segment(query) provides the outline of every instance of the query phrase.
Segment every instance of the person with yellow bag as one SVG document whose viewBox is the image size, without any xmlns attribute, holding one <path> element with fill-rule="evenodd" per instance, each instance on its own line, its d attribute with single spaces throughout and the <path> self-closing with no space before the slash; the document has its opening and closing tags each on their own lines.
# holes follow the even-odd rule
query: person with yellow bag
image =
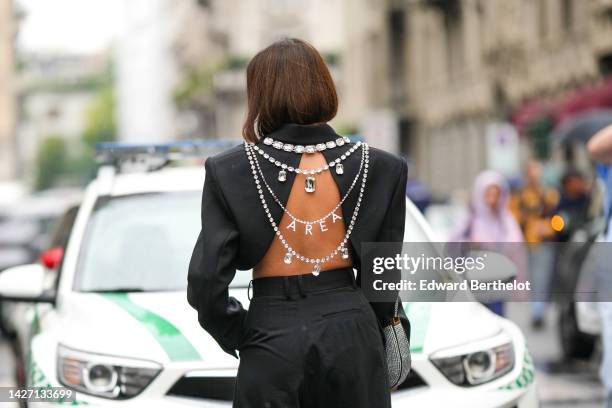
<svg viewBox="0 0 612 408">
<path fill-rule="evenodd" d="M 554 217 L 556 208 L 559 201 L 559 192 L 555 189 L 544 186 L 541 181 L 542 165 L 538 160 L 530 159 L 525 166 L 525 184 L 513 194 L 511 201 L 511 208 L 522 230 L 529 249 L 529 277 L 532 287 L 532 301 L 531 305 L 532 325 L 536 330 L 544 326 L 544 318 L 554 269 L 555 255 L 554 246 L 550 243 L 555 240 Z"/>
</svg>

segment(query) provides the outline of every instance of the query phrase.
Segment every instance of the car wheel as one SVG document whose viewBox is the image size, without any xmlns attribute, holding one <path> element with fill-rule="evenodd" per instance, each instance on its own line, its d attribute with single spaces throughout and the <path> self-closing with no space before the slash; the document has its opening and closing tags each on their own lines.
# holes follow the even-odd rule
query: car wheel
<svg viewBox="0 0 612 408">
<path fill-rule="evenodd" d="M 558 328 L 564 358 L 568 360 L 573 359 L 581 359 L 586 360 L 590 359 L 594 352 L 595 348 L 596 337 L 586 333 L 581 332 L 578 328 L 575 311 L 575 305 L 572 301 L 560 305 L 559 322 Z"/>
</svg>

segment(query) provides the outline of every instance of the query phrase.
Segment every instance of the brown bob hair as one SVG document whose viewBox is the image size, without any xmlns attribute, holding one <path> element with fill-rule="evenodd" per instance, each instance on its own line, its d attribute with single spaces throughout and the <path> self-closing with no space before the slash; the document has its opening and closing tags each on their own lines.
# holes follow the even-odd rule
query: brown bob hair
<svg viewBox="0 0 612 408">
<path fill-rule="evenodd" d="M 331 75 L 322 57 L 312 45 L 303 40 L 291 38 L 277 41 L 255 55 L 247 66 L 247 115 L 243 128 L 243 137 L 250 142 L 257 142 L 261 136 L 270 133 L 287 123 L 293 123 L 305 125 L 326 122 L 334 118 L 338 108 L 337 92 Z"/>
</svg>

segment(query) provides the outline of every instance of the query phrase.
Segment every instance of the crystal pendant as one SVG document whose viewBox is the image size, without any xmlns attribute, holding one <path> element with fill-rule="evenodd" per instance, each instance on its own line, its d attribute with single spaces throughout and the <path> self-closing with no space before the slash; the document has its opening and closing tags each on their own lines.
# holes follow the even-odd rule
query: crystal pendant
<svg viewBox="0 0 612 408">
<path fill-rule="evenodd" d="M 287 174 L 285 170 L 283 169 L 284 170 L 280 170 L 278 174 L 278 181 L 281 182 L 285 182 L 287 178 Z"/>
<path fill-rule="evenodd" d="M 342 247 L 341 251 L 342 255 L 342 259 L 348 259 L 349 257 L 349 253 L 348 248 L 344 247 Z"/>
<path fill-rule="evenodd" d="M 321 268 L 321 266 L 319 262 L 316 262 L 313 269 L 312 273 L 314 276 L 318 276 L 320 272 Z"/>
<path fill-rule="evenodd" d="M 292 256 L 291 253 L 288 252 L 284 257 L 284 263 L 287 264 L 291 264 L 292 260 Z"/>
<path fill-rule="evenodd" d="M 344 173 L 343 165 L 340 163 L 339 163 L 335 166 L 336 168 L 336 173 L 339 175 L 345 174 Z"/>
<path fill-rule="evenodd" d="M 315 190 L 315 177 L 313 176 L 307 176 L 305 182 L 305 191 L 309 193 L 313 193 Z"/>
</svg>

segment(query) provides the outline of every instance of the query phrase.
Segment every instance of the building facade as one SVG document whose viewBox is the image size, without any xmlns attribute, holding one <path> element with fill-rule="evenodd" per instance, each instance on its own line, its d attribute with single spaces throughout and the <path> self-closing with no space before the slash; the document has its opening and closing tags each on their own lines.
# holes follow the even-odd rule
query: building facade
<svg viewBox="0 0 612 408">
<path fill-rule="evenodd" d="M 15 15 L 13 7 L 12 0 L 0 0 L 0 182 L 11 180 L 16 176 L 15 145 L 16 118 L 17 114 L 16 103 L 15 66 L 15 61 L 14 40 L 16 32 L 16 28 Z"/>
<path fill-rule="evenodd" d="M 191 137 L 240 137 L 245 111 L 245 65 L 256 52 L 278 38 L 294 36 L 306 39 L 315 45 L 327 60 L 337 85 L 340 99 L 340 109 L 333 125 L 343 133 L 359 132 L 373 145 L 404 155 L 409 159 L 411 175 L 429 183 L 435 191 L 444 193 L 467 188 L 478 172 L 502 159 L 509 173 L 518 171 L 520 159 L 529 154 L 529 141 L 524 136 L 517 138 L 507 124 L 515 111 L 534 98 L 560 99 L 583 84 L 595 84 L 612 70 L 612 0 L 308 0 L 301 2 L 286 0 L 194 0 L 185 3 L 174 41 L 180 80 L 200 89 L 190 93 L 183 89 L 191 105 L 179 114 L 194 119 L 181 121 L 194 125 L 185 135 Z M 513 141 L 519 146 L 509 146 L 507 141 Z"/>
<path fill-rule="evenodd" d="M 353 110 L 360 110 L 367 98 L 351 98 L 347 82 L 360 78 L 345 69 L 348 65 L 344 63 L 347 38 L 346 31 L 358 25 L 351 21 L 351 13 L 355 13 L 364 5 L 376 3 L 368 0 L 308 0 L 297 2 L 289 0 L 209 0 L 186 2 L 183 6 L 192 11 L 186 13 L 175 40 L 180 76 L 187 87 L 196 81 L 201 87 L 200 91 L 191 94 L 187 106 L 198 123 L 199 130 L 190 132 L 191 136 L 204 137 L 240 138 L 246 107 L 246 81 L 245 68 L 250 58 L 270 43 L 284 37 L 298 37 L 309 41 L 319 49 L 328 63 L 338 87 L 341 100 L 350 100 L 355 106 L 341 104 L 341 110 L 335 124 L 343 128 L 354 128 L 349 112 Z M 367 21 L 367 13 L 360 13 L 359 17 Z M 362 64 L 360 53 L 355 60 Z M 188 89 L 182 89 L 179 80 L 179 88 L 188 94 Z"/>
<path fill-rule="evenodd" d="M 385 31 L 380 47 L 386 50 L 387 79 L 391 86 L 386 87 L 387 94 L 378 98 L 396 114 L 399 127 L 398 151 L 411 159 L 413 174 L 429 183 L 435 191 L 444 193 L 459 188 L 468 188 L 475 175 L 488 165 L 487 133 L 492 124 L 507 121 L 512 111 L 533 98 L 561 98 L 579 85 L 596 82 L 609 72 L 612 47 L 611 0 L 389 0 L 386 4 Z"/>
<path fill-rule="evenodd" d="M 176 135 L 176 114 L 172 98 L 176 77 L 176 72 L 172 50 L 172 45 L 177 21 L 173 18 L 176 2 L 168 0 L 124 0 L 123 25 L 117 40 L 116 53 L 117 112 L 119 140 L 127 142 L 155 142 L 174 139 Z"/>
</svg>

